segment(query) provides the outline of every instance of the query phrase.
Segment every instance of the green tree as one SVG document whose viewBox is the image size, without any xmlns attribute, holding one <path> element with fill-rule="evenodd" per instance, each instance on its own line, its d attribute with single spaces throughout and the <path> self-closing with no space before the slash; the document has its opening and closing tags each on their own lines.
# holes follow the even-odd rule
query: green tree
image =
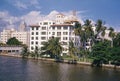
<svg viewBox="0 0 120 81">
<path fill-rule="evenodd" d="M 69 52 L 70 56 L 74 59 L 73 60 L 77 59 L 74 57 L 77 56 L 78 50 L 74 45 L 74 44 L 71 40 L 69 43 Z"/>
<path fill-rule="evenodd" d="M 93 60 L 93 61 L 92 65 L 95 66 L 102 66 L 103 63 L 107 61 L 108 61 L 108 55 L 109 57 L 108 49 L 110 46 L 109 42 L 107 41 L 105 42 L 100 42 L 94 45 L 91 52 L 90 56 Z"/>
<path fill-rule="evenodd" d="M 116 65 L 120 65 L 120 47 L 113 47 L 111 51 L 110 49 L 111 55 L 111 59 L 112 63 L 116 66 Z"/>
<path fill-rule="evenodd" d="M 90 43 L 90 45 L 91 47 L 94 42 L 95 38 L 94 32 L 92 27 L 91 20 L 88 20 L 88 19 L 84 22 L 86 23 L 82 26 L 84 27 L 85 39 L 86 39 L 85 42 L 84 46 L 86 47 L 86 45 L 89 41 Z M 91 48 L 88 49 L 91 50 Z"/>
<path fill-rule="evenodd" d="M 19 40 L 14 37 L 9 39 L 8 38 L 7 45 L 21 45 L 22 44 Z"/>
<path fill-rule="evenodd" d="M 7 44 L 1 43 L 0 42 L 0 46 L 5 46 Z"/>
<path fill-rule="evenodd" d="M 30 56 L 35 59 L 35 52 L 31 51 L 33 52 L 30 52 Z"/>
<path fill-rule="evenodd" d="M 36 45 L 35 49 L 34 54 L 35 52 L 35 56 L 38 60 L 39 54 L 39 49 Z"/>
<path fill-rule="evenodd" d="M 91 46 L 92 46 L 95 40 L 95 36 L 94 33 L 91 22 L 88 18 L 84 23 L 85 24 L 81 26 L 81 24 L 77 23 L 76 23 L 74 32 L 76 32 L 74 33 L 80 37 L 81 48 L 80 49 L 80 54 L 78 54 L 84 58 L 88 57 L 87 56 L 88 50 L 86 50 L 86 45 L 89 41 Z M 92 48 L 88 49 L 91 50 L 91 49 Z"/>
<path fill-rule="evenodd" d="M 115 36 L 115 33 L 113 28 L 111 27 L 107 30 L 110 30 L 109 35 L 110 38 L 111 36 L 111 47 L 113 47 L 113 40 Z"/>
<path fill-rule="evenodd" d="M 52 56 L 58 56 L 59 57 L 62 51 L 62 47 L 60 41 L 59 43 L 59 38 L 55 38 L 53 37 L 49 40 L 47 41 L 49 42 L 44 42 L 43 45 L 42 49 L 43 51 L 42 55 L 44 53 L 50 54 L 52 58 Z"/>
<path fill-rule="evenodd" d="M 27 46 L 23 46 L 23 48 L 21 54 L 22 58 L 28 58 L 29 54 L 30 54 Z"/>
<path fill-rule="evenodd" d="M 82 49 L 84 46 L 84 44 L 83 44 L 85 40 L 85 34 L 83 29 L 80 23 L 78 22 L 75 23 L 75 27 L 74 31 L 75 35 L 79 36 L 80 38 L 81 45 L 80 46 Z"/>
<path fill-rule="evenodd" d="M 103 21 L 99 19 L 98 18 L 96 25 L 96 30 L 95 37 L 96 39 L 101 37 L 99 37 L 100 35 L 104 38 L 102 38 L 104 42 L 104 39 L 106 27 L 104 25 Z"/>
<path fill-rule="evenodd" d="M 43 47 L 41 47 L 41 56 L 44 55 L 50 55 L 51 58 L 55 57 L 54 56 L 48 48 L 48 47 L 50 43 L 49 41 L 47 42 L 43 42 L 42 45 L 43 43 Z"/>
<path fill-rule="evenodd" d="M 120 34 L 119 32 L 113 40 L 113 46 L 116 47 L 120 47 Z"/>
</svg>

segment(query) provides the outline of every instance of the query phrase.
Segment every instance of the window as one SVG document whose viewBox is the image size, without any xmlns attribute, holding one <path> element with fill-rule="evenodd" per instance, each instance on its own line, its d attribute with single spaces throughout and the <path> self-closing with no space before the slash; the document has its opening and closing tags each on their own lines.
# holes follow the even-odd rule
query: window
<svg viewBox="0 0 120 81">
<path fill-rule="evenodd" d="M 52 27 L 53 30 L 55 30 L 55 27 Z"/>
<path fill-rule="evenodd" d="M 63 37 L 63 40 L 67 40 L 68 38 L 67 37 Z"/>
<path fill-rule="evenodd" d="M 30 33 L 33 35 L 34 35 L 34 32 Z"/>
<path fill-rule="evenodd" d="M 32 44 L 34 44 L 33 40 L 31 43 Z"/>
<path fill-rule="evenodd" d="M 48 25 L 48 22 L 45 22 L 42 24 L 47 25 Z"/>
<path fill-rule="evenodd" d="M 68 35 L 68 32 L 63 32 L 63 35 Z"/>
<path fill-rule="evenodd" d="M 31 37 L 32 40 L 34 40 L 34 37 Z"/>
<path fill-rule="evenodd" d="M 46 40 L 46 37 L 41 37 L 42 40 Z"/>
<path fill-rule="evenodd" d="M 41 42 L 42 46 L 45 42 Z"/>
<path fill-rule="evenodd" d="M 38 27 L 36 27 L 36 30 L 38 30 Z"/>
<path fill-rule="evenodd" d="M 65 51 L 67 51 L 67 48 L 62 49 Z"/>
<path fill-rule="evenodd" d="M 74 37 L 72 37 L 72 41 L 74 41 Z"/>
<path fill-rule="evenodd" d="M 65 26 L 65 27 L 62 28 L 65 30 L 67 30 L 69 28 Z"/>
<path fill-rule="evenodd" d="M 38 35 L 38 32 L 36 32 L 36 35 Z"/>
<path fill-rule="evenodd" d="M 61 36 L 61 32 L 57 32 L 57 36 Z"/>
<path fill-rule="evenodd" d="M 31 50 L 34 50 L 34 47 L 31 47 Z"/>
<path fill-rule="evenodd" d="M 75 29 L 73 28 L 75 27 L 70 27 L 71 30 Z"/>
<path fill-rule="evenodd" d="M 61 40 L 61 37 L 56 37 L 60 40 Z"/>
<path fill-rule="evenodd" d="M 42 27 L 42 30 L 46 30 L 46 27 Z"/>
<path fill-rule="evenodd" d="M 58 30 L 61 30 L 61 27 L 57 27 Z"/>
<path fill-rule="evenodd" d="M 37 40 L 36 43 L 37 44 L 38 44 Z"/>
<path fill-rule="evenodd" d="M 55 35 L 55 32 L 52 32 L 52 35 Z"/>
<path fill-rule="evenodd" d="M 66 45 L 67 45 L 67 42 L 64 42 L 61 44 Z"/>
<path fill-rule="evenodd" d="M 42 23 L 39 24 L 42 25 Z"/>
<path fill-rule="evenodd" d="M 38 40 L 38 37 L 36 37 L 36 40 Z"/>
<path fill-rule="evenodd" d="M 42 35 L 46 35 L 46 32 L 41 32 Z"/>
<path fill-rule="evenodd" d="M 33 26 L 32 29 L 33 30 L 34 30 Z"/>
</svg>

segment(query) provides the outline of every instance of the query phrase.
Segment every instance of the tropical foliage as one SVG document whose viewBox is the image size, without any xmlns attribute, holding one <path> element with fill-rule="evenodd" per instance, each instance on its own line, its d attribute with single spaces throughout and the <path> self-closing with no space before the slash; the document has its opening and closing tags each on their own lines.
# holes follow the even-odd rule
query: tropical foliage
<svg viewBox="0 0 120 81">
<path fill-rule="evenodd" d="M 19 40 L 14 37 L 9 39 L 8 40 L 6 44 L 9 45 L 21 45 L 22 44 Z"/>
<path fill-rule="evenodd" d="M 28 58 L 29 54 L 30 54 L 27 46 L 24 46 L 21 53 L 22 58 Z"/>
<path fill-rule="evenodd" d="M 119 56 L 120 51 L 119 53 L 118 49 L 120 48 L 120 33 L 115 33 L 114 29 L 111 26 L 108 30 L 106 26 L 104 26 L 104 24 L 102 20 L 98 20 L 95 25 L 95 26 L 92 25 L 90 20 L 87 19 L 82 26 L 81 24 L 77 22 L 75 25 L 75 31 L 74 29 L 75 34 L 79 36 L 80 38 L 81 46 L 79 54 L 80 56 L 81 57 L 85 59 L 87 59 L 89 57 L 93 59 L 93 65 L 96 66 L 102 66 L 103 63 L 108 63 L 110 62 L 115 64 L 115 65 L 119 63 L 120 64 L 118 59 L 119 59 L 120 54 Z M 108 36 L 111 39 L 109 40 L 105 38 L 106 32 L 106 30 L 109 31 Z M 88 47 L 92 50 L 87 50 L 86 48 L 87 42 L 90 42 L 90 47 Z M 95 29 L 93 28 L 91 27 L 95 27 Z"/>
<path fill-rule="evenodd" d="M 74 44 L 71 40 L 69 43 L 69 53 L 71 57 L 75 60 L 76 59 L 75 56 L 77 56 L 78 50 L 74 45 Z"/>
<path fill-rule="evenodd" d="M 49 42 L 44 42 L 43 45 L 42 49 L 41 47 L 42 51 L 42 54 L 46 54 L 51 56 L 53 59 L 55 56 L 59 57 L 62 51 L 62 47 L 60 41 L 59 43 L 59 38 L 55 38 L 53 37 L 49 40 L 47 41 Z"/>
</svg>

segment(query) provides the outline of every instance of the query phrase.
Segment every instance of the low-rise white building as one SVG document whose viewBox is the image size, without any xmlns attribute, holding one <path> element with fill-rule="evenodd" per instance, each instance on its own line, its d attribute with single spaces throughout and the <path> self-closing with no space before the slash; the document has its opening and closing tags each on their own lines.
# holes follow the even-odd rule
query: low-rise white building
<svg viewBox="0 0 120 81">
<path fill-rule="evenodd" d="M 10 54 L 20 55 L 22 51 L 23 47 L 24 46 L 12 46 L 2 45 L 4 46 L 0 46 L 0 54 L 7 54 L 12 55 Z"/>
</svg>

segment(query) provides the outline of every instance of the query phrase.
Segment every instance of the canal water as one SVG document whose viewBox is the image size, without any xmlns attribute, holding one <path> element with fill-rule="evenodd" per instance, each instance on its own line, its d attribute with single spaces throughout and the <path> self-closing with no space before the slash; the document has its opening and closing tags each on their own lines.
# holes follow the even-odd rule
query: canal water
<svg viewBox="0 0 120 81">
<path fill-rule="evenodd" d="M 120 70 L 101 68 L 94 68 L 89 66 L 75 65 L 65 64 L 52 62 L 46 61 L 40 61 L 34 60 L 28 59 L 30 60 L 24 60 L 20 58 L 18 58 L 10 57 L 0 56 L 0 81 L 120 81 Z"/>
</svg>

